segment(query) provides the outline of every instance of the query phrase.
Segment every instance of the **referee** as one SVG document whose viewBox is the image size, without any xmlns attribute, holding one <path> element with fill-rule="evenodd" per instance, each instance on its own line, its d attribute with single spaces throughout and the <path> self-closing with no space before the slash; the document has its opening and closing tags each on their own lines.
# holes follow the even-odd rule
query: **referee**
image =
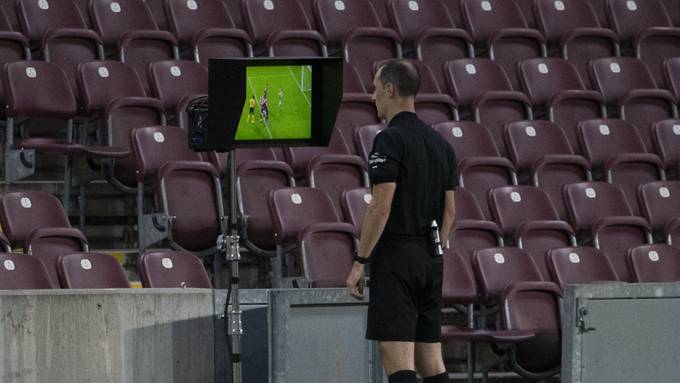
<svg viewBox="0 0 680 383">
<path fill-rule="evenodd" d="M 453 224 L 455 211 L 453 190 L 457 185 L 456 163 L 454 151 L 442 137 L 415 115 L 414 99 L 420 85 L 420 77 L 417 68 L 406 60 L 393 60 L 382 66 L 375 75 L 373 97 L 379 118 L 388 122 L 388 127 L 376 136 L 369 160 L 369 174 L 371 179 L 373 199 L 367 210 L 353 267 L 346 282 L 350 294 L 359 299 L 364 299 L 364 263 L 371 263 L 371 287 L 366 338 L 379 341 L 383 357 L 384 368 L 390 383 L 417 383 L 416 369 L 424 379 L 423 383 L 441 383 L 450 382 L 442 359 L 441 342 L 442 257 L 434 244 L 433 220 L 441 227 L 441 238 L 447 238 Z"/>
</svg>

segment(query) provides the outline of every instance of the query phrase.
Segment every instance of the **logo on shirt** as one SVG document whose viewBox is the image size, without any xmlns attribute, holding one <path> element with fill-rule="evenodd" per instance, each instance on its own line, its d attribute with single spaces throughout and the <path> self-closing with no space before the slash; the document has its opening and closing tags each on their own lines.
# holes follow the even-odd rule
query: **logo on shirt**
<svg viewBox="0 0 680 383">
<path fill-rule="evenodd" d="M 372 169 L 376 169 L 379 165 L 384 163 L 387 162 L 387 156 L 378 152 L 373 152 L 370 156 L 368 161 L 369 165 Z"/>
</svg>

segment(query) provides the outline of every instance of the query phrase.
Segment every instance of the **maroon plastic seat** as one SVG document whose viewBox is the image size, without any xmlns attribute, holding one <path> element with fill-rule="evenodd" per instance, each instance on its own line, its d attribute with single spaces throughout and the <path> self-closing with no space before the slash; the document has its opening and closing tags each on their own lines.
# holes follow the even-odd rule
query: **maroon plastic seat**
<svg viewBox="0 0 680 383">
<path fill-rule="evenodd" d="M 590 89 L 590 80 L 588 76 L 588 62 L 593 59 L 605 57 L 619 56 L 618 38 L 612 30 L 603 28 L 590 1 L 584 0 L 557 1 L 552 0 L 537 0 L 535 4 L 538 23 L 539 28 L 546 37 L 549 45 L 549 50 L 552 54 L 559 52 L 560 56 L 570 61 L 579 72 L 585 85 Z"/>
<path fill-rule="evenodd" d="M 653 282 L 657 283 L 664 282 L 680 282 L 680 249 L 663 244 L 657 244 L 655 245 L 647 245 L 629 249 L 628 254 L 628 263 L 633 282 Z"/>
<path fill-rule="evenodd" d="M 651 132 L 654 150 L 660 157 L 666 169 L 667 177 L 677 179 L 679 174 L 680 166 L 680 153 L 676 149 L 680 143 L 680 119 L 671 119 L 669 120 L 664 120 L 653 123 Z"/>
<path fill-rule="evenodd" d="M 31 58 L 31 53 L 28 41 L 20 32 L 0 31 L 0 65 L 17 61 L 30 60 Z M 5 106 L 7 98 L 3 83 L 0 80 L 0 105 Z M 0 116 L 5 116 L 4 107 L 0 114 Z"/>
<path fill-rule="evenodd" d="M 158 171 L 158 181 L 156 197 L 162 203 L 159 208 L 166 217 L 172 217 L 168 222 L 168 238 L 177 247 L 196 252 L 210 252 L 214 250 L 216 238 L 223 232 L 224 216 L 220 182 L 217 170 L 209 163 L 194 161 L 168 161 L 163 164 Z"/>
<path fill-rule="evenodd" d="M 661 66 L 664 59 L 678 56 L 680 52 L 680 29 L 674 29 L 672 22 L 662 2 L 658 0 L 607 0 L 608 16 L 611 22 L 612 28 L 620 37 L 625 48 L 636 55 L 649 65 L 657 81 L 662 80 L 662 73 Z"/>
<path fill-rule="evenodd" d="M 241 162 L 237 168 L 237 187 L 240 213 L 245 218 L 246 226 L 245 240 L 249 248 L 257 253 L 272 253 L 275 249 L 276 245 L 274 241 L 273 223 L 268 205 L 269 191 L 296 186 L 292 170 L 285 162 L 271 160 L 250 160 Z"/>
<path fill-rule="evenodd" d="M 371 71 L 375 62 L 391 58 L 401 57 L 401 40 L 396 32 L 391 29 L 378 18 L 379 13 L 386 18 L 388 14 L 386 8 L 377 12 L 371 1 L 361 0 L 344 0 L 340 2 L 333 0 L 320 0 L 315 2 L 315 8 L 319 31 L 328 43 L 331 54 L 342 54 L 346 62 L 353 64 L 358 71 L 364 84 L 372 91 L 372 85 Z"/>
<path fill-rule="evenodd" d="M 590 67 L 593 82 L 604 98 L 606 103 L 611 106 L 615 106 L 620 117 L 631 122 L 640 130 L 643 141 L 647 147 L 651 147 L 651 140 L 648 132 L 653 122 L 677 117 L 677 108 L 673 96 L 666 90 L 658 89 L 653 77 L 646 65 L 638 59 L 630 58 L 607 58 L 591 61 Z"/>
<path fill-rule="evenodd" d="M 566 60 L 558 58 L 538 58 L 523 61 L 519 63 L 519 73 L 522 86 L 533 104 L 536 117 L 547 115 L 549 119 L 565 129 L 568 134 L 573 148 L 577 148 L 575 135 L 577 122 L 586 119 L 600 118 L 605 116 L 605 107 L 601 96 L 597 92 L 586 89 L 575 67 Z"/>
<path fill-rule="evenodd" d="M 355 189 L 345 190 L 342 194 L 341 206 L 343 215 L 345 222 L 350 223 L 355 229 L 357 234 L 359 234 L 363 226 L 363 221 L 366 211 L 372 200 L 371 190 L 368 188 L 357 188 Z"/>
<path fill-rule="evenodd" d="M 496 143 L 503 143 L 503 126 L 506 122 L 533 118 L 530 101 L 524 94 L 514 91 L 502 67 L 497 63 L 488 59 L 463 59 L 450 61 L 446 63 L 447 80 L 452 97 L 457 106 L 461 119 L 472 119 L 488 128 L 492 133 Z M 505 147 L 498 147 L 502 155 L 506 154 Z"/>
<path fill-rule="evenodd" d="M 445 83 L 441 65 L 446 61 L 455 59 L 472 57 L 473 53 L 472 39 L 467 32 L 461 29 L 462 24 L 458 25 L 454 22 L 444 2 L 437 0 L 423 1 L 401 0 L 389 0 L 388 4 L 389 14 L 395 29 L 400 35 L 406 53 L 416 57 L 432 68 L 437 79 L 441 84 Z"/>
<path fill-rule="evenodd" d="M 488 56 L 501 65 L 506 72 L 514 89 L 519 89 L 519 79 L 517 75 L 517 62 L 528 58 L 541 57 L 547 57 L 547 51 L 544 37 L 537 31 L 529 28 L 525 18 L 520 9 L 514 1 L 496 0 L 463 0 L 461 6 L 466 27 L 470 33 L 479 53 L 488 51 Z"/>
<path fill-rule="evenodd" d="M 138 75 L 132 67 L 117 61 L 101 61 L 79 64 L 78 69 L 78 81 L 83 100 L 83 114 L 99 118 L 100 136 L 102 140 L 97 144 L 109 147 L 121 148 L 131 150 L 130 136 L 133 129 L 137 127 L 159 125 L 165 124 L 165 120 L 162 103 L 157 99 L 147 97 Z M 104 162 L 104 174 L 107 180 L 117 189 L 129 194 L 134 194 L 136 190 L 135 164 L 133 155 L 110 162 Z"/>
<path fill-rule="evenodd" d="M 457 120 L 458 116 L 456 105 L 450 96 L 442 94 L 429 93 L 431 94 L 421 93 L 416 96 L 415 101 L 415 109 L 418 116 L 423 122 L 431 126 L 436 123 L 444 121 Z"/>
<path fill-rule="evenodd" d="M 282 285 L 281 279 L 284 275 L 282 265 L 284 255 L 283 246 L 295 243 L 301 231 L 311 225 L 321 223 L 339 223 L 341 220 L 329 196 L 323 190 L 304 187 L 278 189 L 271 191 L 269 195 L 269 207 L 272 218 L 277 251 L 277 256 L 272 259 L 273 283 L 275 287 Z M 285 276 L 292 276 L 296 271 L 302 269 L 289 255 L 284 262 L 286 268 Z"/>
<path fill-rule="evenodd" d="M 369 3 L 371 3 L 376 13 L 380 23 L 384 28 L 388 28 L 395 29 L 389 16 L 389 10 L 388 6 L 389 0 L 368 0 Z"/>
<path fill-rule="evenodd" d="M 90 5 L 90 13 L 95 29 L 99 34 L 106 45 L 110 47 L 115 46 L 118 59 L 132 66 L 137 72 L 147 93 L 150 94 L 150 90 L 147 72 L 149 63 L 157 61 L 179 59 L 178 44 L 171 32 L 159 30 L 150 10 L 143 0 L 91 0 Z"/>
<path fill-rule="evenodd" d="M 160 61 L 149 64 L 149 76 L 154 96 L 161 100 L 167 114 L 172 115 L 176 118 L 176 107 L 183 97 L 200 94 L 204 95 L 208 93 L 208 72 L 205 67 L 195 62 L 180 60 L 172 61 Z"/>
<path fill-rule="evenodd" d="M 451 248 L 466 258 L 466 260 L 472 264 L 473 255 L 476 250 L 493 247 L 503 246 L 503 234 L 499 227 L 492 221 L 480 219 L 456 219 L 454 226 L 448 239 Z"/>
<path fill-rule="evenodd" d="M 541 274 L 531 256 L 525 251 L 521 249 L 512 247 L 498 247 L 494 248 L 488 248 L 475 251 L 473 259 L 473 268 L 475 272 L 480 289 L 481 296 L 484 301 L 498 301 L 506 288 L 515 283 L 533 281 L 538 282 L 542 281 Z"/>
<path fill-rule="evenodd" d="M 638 191 L 638 196 L 640 203 L 642 215 L 649 223 L 654 232 L 655 237 L 659 239 L 658 242 L 662 242 L 666 241 L 669 229 L 674 226 L 676 221 L 680 221 L 680 181 L 658 181 L 640 185 Z"/>
<path fill-rule="evenodd" d="M 58 271 L 61 288 L 78 289 L 121 288 L 129 288 L 130 285 L 123 268 L 116 258 L 108 254 L 92 252 L 82 252 L 60 256 L 58 262 Z"/>
<path fill-rule="evenodd" d="M 299 1 L 285 1 L 242 0 L 241 5 L 242 12 L 247 29 L 254 45 L 255 53 L 259 55 L 265 53 L 270 56 L 290 56 L 303 57 L 307 56 L 318 57 L 327 55 L 325 41 L 321 34 L 312 29 L 309 19 Z"/>
<path fill-rule="evenodd" d="M 668 15 L 672 20 L 675 27 L 680 26 L 680 5 L 677 1 L 671 0 L 662 0 L 665 7 Z"/>
<path fill-rule="evenodd" d="M 532 186 L 517 186 L 515 187 L 504 187 L 493 189 L 490 194 L 490 201 L 495 219 L 506 237 L 511 238 L 515 245 L 525 250 L 531 255 L 543 277 L 547 279 L 548 274 L 545 259 L 545 254 L 548 249 L 576 244 L 575 232 L 566 222 L 561 221 L 547 194 Z"/>
<path fill-rule="evenodd" d="M 0 0 L 0 5 L 3 9 L 4 16 L 2 21 L 3 25 L 3 30 L 10 31 L 19 31 L 21 28 L 17 15 L 16 8 L 16 0 Z"/>
<path fill-rule="evenodd" d="M 608 119 L 582 121 L 578 128 L 585 156 L 591 163 L 596 175 L 600 173 L 609 182 L 617 185 L 623 190 L 633 209 L 633 214 L 640 215 L 640 210 L 636 200 L 638 185 L 649 182 L 665 180 L 662 161 L 656 155 L 648 153 L 635 127 L 625 121 Z"/>
<path fill-rule="evenodd" d="M 442 135 L 452 147 L 456 155 L 456 159 L 459 163 L 469 157 L 501 157 L 493 137 L 487 128 L 475 122 L 467 121 L 445 121 L 433 125 L 433 129 Z"/>
<path fill-rule="evenodd" d="M 28 249 L 27 239 L 31 232 L 39 228 L 71 228 L 68 217 L 59 200 L 51 193 L 41 191 L 6 192 L 0 195 L 0 223 L 4 234 L 13 248 L 19 248 Z"/>
<path fill-rule="evenodd" d="M 291 167 L 295 174 L 296 178 L 304 178 L 309 163 L 317 157 L 323 155 L 335 154 L 338 155 L 349 155 L 350 153 L 345 139 L 337 128 L 333 131 L 328 147 L 290 147 L 284 148 L 284 154 L 285 160 Z"/>
<path fill-rule="evenodd" d="M 524 378 L 534 380 L 538 380 L 553 376 L 559 373 L 561 369 L 561 337 L 560 304 L 561 295 L 558 287 L 552 283 L 542 282 L 520 282 L 512 285 L 503 292 L 501 299 L 501 326 L 508 331 L 519 332 L 523 331 L 535 333 L 533 337 L 510 348 L 510 368 Z"/>
<path fill-rule="evenodd" d="M 615 282 L 619 280 L 610 260 L 605 254 L 594 248 L 590 247 L 563 247 L 549 250 L 547 256 L 549 268 L 553 281 L 559 285 L 562 290 L 565 290 L 567 285 L 573 284 Z"/>
<path fill-rule="evenodd" d="M 343 93 L 368 93 L 365 85 L 364 85 L 360 75 L 355 67 L 349 63 L 343 62 Z"/>
<path fill-rule="evenodd" d="M 520 183 L 526 183 L 534 168 L 539 162 L 549 161 L 553 163 L 558 162 L 573 164 L 583 163 L 583 159 L 579 156 L 575 156 L 571 146 L 563 130 L 554 123 L 540 120 L 510 122 L 505 125 L 505 141 L 509 156 L 519 173 Z"/>
<path fill-rule="evenodd" d="M 22 32 L 29 40 L 34 45 L 39 46 L 41 41 L 47 32 L 54 30 L 87 29 L 87 26 L 77 5 L 71 0 L 67 0 L 45 3 L 37 1 L 27 0 L 16 0 L 16 15 Z"/>
<path fill-rule="evenodd" d="M 20 254 L 6 253 L 0 252 L 0 262 L 3 266 L 0 266 L 0 290 L 49 289 L 57 287 L 59 285 L 53 285 L 42 263 L 36 258 Z"/>
<path fill-rule="evenodd" d="M 589 163 L 584 157 L 568 155 L 567 156 L 559 155 L 554 155 L 540 158 L 533 164 L 531 172 L 531 184 L 543 191 L 547 194 L 555 207 L 561 220 L 568 221 L 568 216 L 562 190 L 564 185 L 581 182 L 588 182 L 592 180 L 591 168 Z"/>
<path fill-rule="evenodd" d="M 202 288 L 211 289 L 212 285 L 205 269 L 199 258 L 190 252 L 182 251 L 154 251 L 145 253 L 138 259 L 138 268 L 142 287 L 147 288 Z"/>
<path fill-rule="evenodd" d="M 628 248 L 650 243 L 652 242 L 651 228 L 644 218 L 634 216 L 622 190 L 615 185 L 598 182 L 572 184 L 565 186 L 564 193 L 572 226 L 577 232 L 580 238 L 579 243 L 583 245 L 591 243 L 609 257 L 620 280 L 629 282 L 630 278 L 626 265 L 625 255 Z"/>
<path fill-rule="evenodd" d="M 668 59 L 663 62 L 664 75 L 665 83 L 666 88 L 670 90 L 676 98 L 676 99 L 680 100 L 680 57 L 676 58 Z"/>
<path fill-rule="evenodd" d="M 341 134 L 350 154 L 361 154 L 356 144 L 355 137 L 357 129 L 362 126 L 381 123 L 377 118 L 375 105 L 369 94 L 348 93 L 350 94 L 344 94 L 337 114 L 334 134 Z"/>
<path fill-rule="evenodd" d="M 252 56 L 252 45 L 249 37 L 245 31 L 235 28 L 233 20 L 224 2 L 220 0 L 196 1 L 191 2 L 183 0 L 171 0 L 166 2 L 165 7 L 168 16 L 169 28 L 177 38 L 180 43 L 190 48 L 195 60 L 207 66 L 209 58 L 228 57 L 245 57 Z"/>
<path fill-rule="evenodd" d="M 354 141 L 359 155 L 364 161 L 368 161 L 368 158 L 372 150 L 375 137 L 383 130 L 387 127 L 383 124 L 372 124 L 359 127 L 355 132 L 355 137 Z"/>
<path fill-rule="evenodd" d="M 308 165 L 307 170 L 307 175 L 308 185 L 313 188 L 317 188 L 326 192 L 331 198 L 338 214 L 342 213 L 341 207 L 342 193 L 347 190 L 363 187 L 369 187 L 369 182 L 366 163 L 360 157 L 351 155 L 323 155 L 315 157 Z"/>
<path fill-rule="evenodd" d="M 345 287 L 347 276 L 352 268 L 352 258 L 355 247 L 355 231 L 352 225 L 345 223 L 321 223 L 308 226 L 299 233 L 298 243 L 304 278 L 309 287 L 318 288 Z"/>
<path fill-rule="evenodd" d="M 458 167 L 459 181 L 459 185 L 467 189 L 480 198 L 479 202 L 484 215 L 487 219 L 491 220 L 492 216 L 486 198 L 490 190 L 497 187 L 506 186 L 517 185 L 517 178 L 515 169 L 511 162 L 505 158 L 499 157 L 469 157 L 459 163 Z"/>
<path fill-rule="evenodd" d="M 600 24 L 603 28 L 611 28 L 611 24 L 608 17 L 607 6 L 607 0 L 589 0 L 589 1 L 593 8 L 597 16 L 598 20 Z"/>
<path fill-rule="evenodd" d="M 53 286 L 58 287 L 59 283 L 57 271 L 57 264 L 58 258 L 62 255 L 89 251 L 88 242 L 84 234 L 79 230 L 74 228 L 60 227 L 40 227 L 31 231 L 26 238 L 26 247 L 23 252 L 41 261 L 45 268 Z"/>
</svg>

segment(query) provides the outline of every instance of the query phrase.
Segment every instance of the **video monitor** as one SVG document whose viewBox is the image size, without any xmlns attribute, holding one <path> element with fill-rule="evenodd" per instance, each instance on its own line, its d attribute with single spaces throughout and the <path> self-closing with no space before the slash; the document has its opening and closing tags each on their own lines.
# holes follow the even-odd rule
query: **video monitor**
<svg viewBox="0 0 680 383">
<path fill-rule="evenodd" d="M 314 58 L 288 59 L 257 58 L 239 59 L 210 59 L 209 68 L 208 123 L 202 139 L 205 149 L 224 151 L 239 147 L 301 146 L 328 146 L 342 94 L 342 62 L 340 58 Z M 194 144 L 198 143 L 194 136 Z"/>
</svg>

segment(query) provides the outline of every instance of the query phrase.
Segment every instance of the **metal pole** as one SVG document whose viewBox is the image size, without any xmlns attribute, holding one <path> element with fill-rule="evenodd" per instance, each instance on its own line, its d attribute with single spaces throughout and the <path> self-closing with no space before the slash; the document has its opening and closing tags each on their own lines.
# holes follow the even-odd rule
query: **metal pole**
<svg viewBox="0 0 680 383">
<path fill-rule="evenodd" d="M 233 149 L 229 152 L 228 163 L 229 185 L 229 234 L 226 260 L 230 265 L 231 279 L 230 277 L 231 300 L 231 309 L 228 316 L 228 333 L 231 342 L 232 378 L 233 383 L 242 383 L 241 360 L 241 337 L 243 333 L 241 313 L 239 302 L 239 263 L 240 259 L 239 244 L 239 225 L 236 194 L 237 196 L 236 179 L 236 165 L 235 150 Z"/>
</svg>

